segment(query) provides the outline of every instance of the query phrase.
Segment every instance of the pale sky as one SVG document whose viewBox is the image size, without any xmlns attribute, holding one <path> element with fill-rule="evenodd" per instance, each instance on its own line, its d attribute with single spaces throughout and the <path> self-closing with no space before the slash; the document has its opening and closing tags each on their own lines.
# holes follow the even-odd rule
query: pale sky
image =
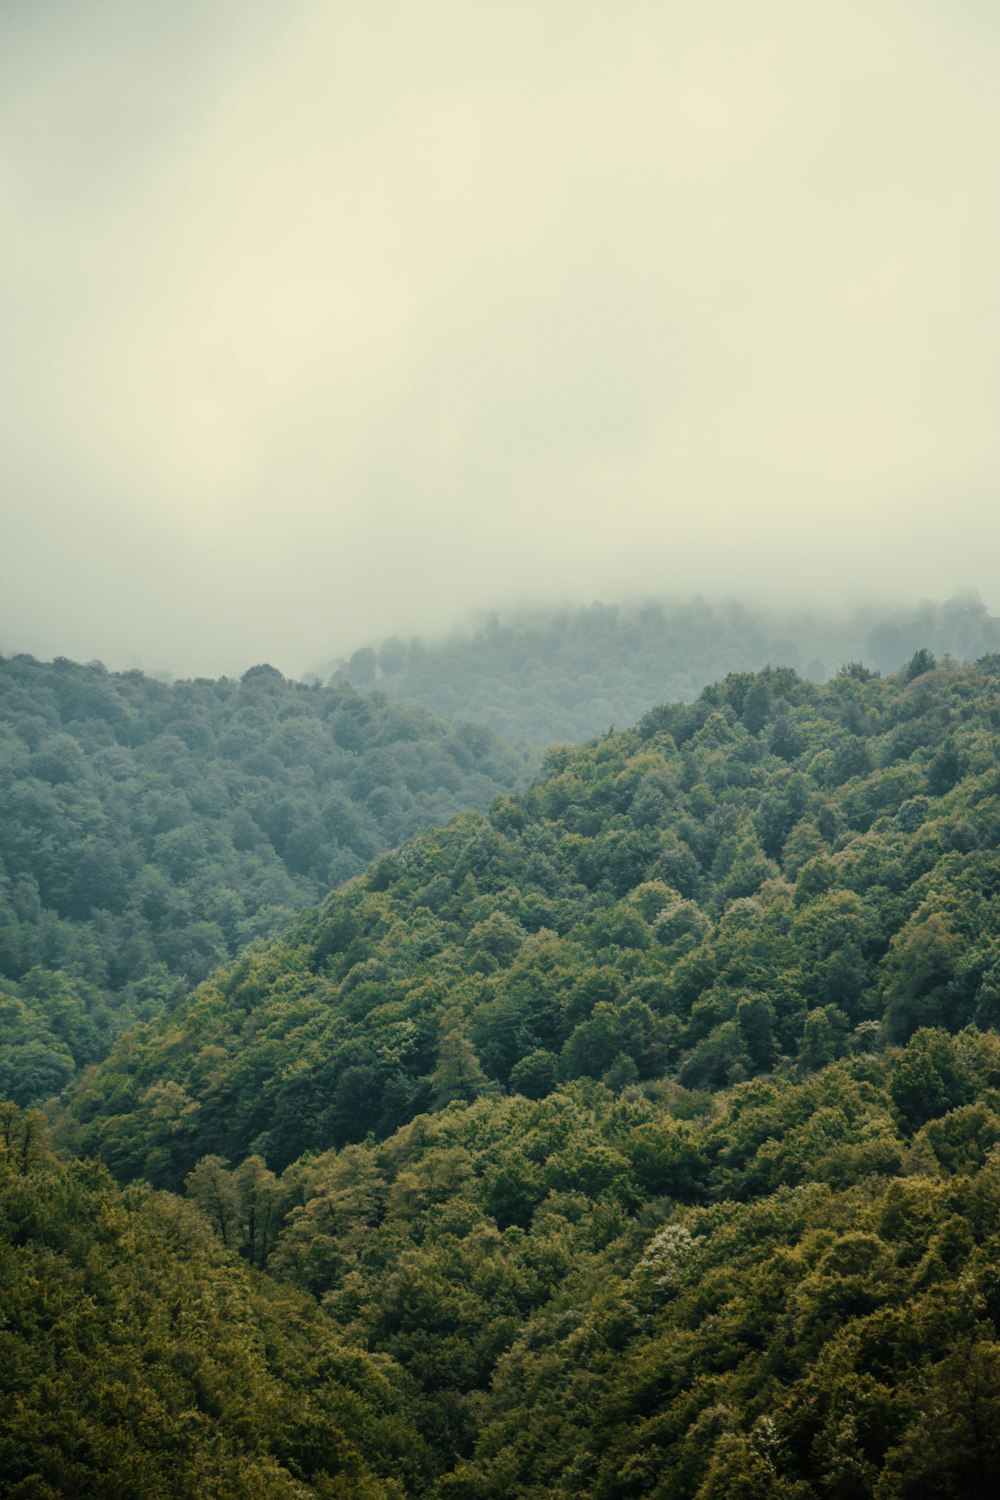
<svg viewBox="0 0 1000 1500">
<path fill-rule="evenodd" d="M 592 599 L 681 590 L 839 603 L 860 597 L 938 597 L 969 587 L 1000 611 L 1000 10 L 983 0 L 301 0 L 0 0 L 0 521 L 0 648 L 213 675 L 267 659 L 293 674 L 383 635 L 446 627 L 469 610 L 531 599 Z"/>
</svg>

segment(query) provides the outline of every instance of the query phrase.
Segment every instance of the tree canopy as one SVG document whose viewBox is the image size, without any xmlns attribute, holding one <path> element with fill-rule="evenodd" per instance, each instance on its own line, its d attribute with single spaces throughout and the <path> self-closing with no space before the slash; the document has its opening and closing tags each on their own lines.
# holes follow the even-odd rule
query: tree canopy
<svg viewBox="0 0 1000 1500">
<path fill-rule="evenodd" d="M 108 673 L 101 666 L 0 658 L 0 1008 L 6 1016 L 0 1053 L 0 1089 L 25 1103 L 60 1089 L 77 1067 L 94 1061 L 126 1023 L 161 1011 L 251 941 L 281 930 L 294 913 L 366 867 L 379 852 L 463 807 L 484 807 L 498 791 L 518 785 L 533 762 L 478 726 L 452 726 L 422 709 L 399 707 L 344 686 L 322 689 L 288 681 L 267 665 L 253 668 L 239 680 L 162 683 L 136 672 Z"/>
<path fill-rule="evenodd" d="M 805 1069 L 906 1039 L 918 1028 L 996 1024 L 1000 806 L 994 722 L 1000 681 L 989 662 L 978 668 L 941 667 L 914 677 L 863 680 L 847 672 L 821 687 L 784 670 L 731 676 L 690 705 L 654 709 L 637 727 L 579 749 L 555 748 L 532 788 L 414 838 L 298 921 L 279 941 L 249 949 L 166 1015 L 130 1032 L 72 1095 L 67 1138 L 103 1157 L 118 1174 L 176 1187 L 201 1155 L 261 1155 L 278 1170 L 303 1153 L 386 1135 L 432 1105 L 523 1085 L 536 1094 L 578 1077 L 621 1087 L 667 1079 L 687 1090 L 715 1090 L 780 1068 Z M 943 781 L 937 772 L 943 754 L 954 767 Z"/>
</svg>

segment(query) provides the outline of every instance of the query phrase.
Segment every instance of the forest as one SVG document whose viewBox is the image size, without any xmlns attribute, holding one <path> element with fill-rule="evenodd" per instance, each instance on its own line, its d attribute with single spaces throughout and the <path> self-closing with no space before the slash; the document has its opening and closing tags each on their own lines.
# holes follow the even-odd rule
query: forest
<svg viewBox="0 0 1000 1500">
<path fill-rule="evenodd" d="M 13 1497 L 234 1495 L 745 1500 L 988 1500 L 1000 1464 L 1000 656 L 987 652 L 973 666 L 923 645 L 892 675 L 852 659 L 821 684 L 785 665 L 735 673 L 581 746 L 553 745 L 530 781 L 530 756 L 341 683 L 325 689 L 263 679 L 276 719 L 315 736 L 324 713 L 422 727 L 383 785 L 409 784 L 413 754 L 466 771 L 478 794 L 453 815 L 408 803 L 409 829 L 386 820 L 324 900 L 297 884 L 277 924 L 244 931 L 193 973 L 149 945 L 170 992 L 145 1000 L 121 987 L 123 1019 L 59 1078 L 41 1072 L 0 1114 L 0 1249 L 6 1293 L 0 1343 L 7 1421 L 0 1436 L 0 1479 Z M 231 825 L 241 809 L 261 828 L 267 799 L 249 749 L 226 774 L 216 761 L 245 689 L 241 684 L 148 685 L 63 666 L 69 682 L 108 694 L 92 715 L 54 707 L 10 745 L 20 784 L 76 788 L 110 705 L 132 693 L 133 716 L 103 748 L 138 768 L 118 803 L 102 803 L 102 759 L 87 792 L 124 863 L 148 798 L 167 791 L 138 781 L 153 739 L 179 686 L 203 705 L 218 831 L 207 852 L 242 869 Z M 44 916 L 21 925 L 100 945 L 129 908 L 138 872 L 126 867 L 120 910 L 61 906 L 64 823 L 54 822 L 29 870 L 30 837 L 3 847 L 7 880 L 34 879 Z M 7 980 L 5 1036 L 42 1014 L 43 982 L 24 967 Z M 110 969 L 83 975 L 69 949 L 51 948 L 48 984 L 108 997 Z M 24 774 L 49 733 L 78 769 L 63 781 Z M 268 861 L 290 881 L 324 877 L 269 836 Z M 296 787 L 305 800 L 327 789 L 315 755 Z M 41 701 L 48 668 L 12 662 Z M 189 826 L 201 829 L 201 782 L 191 780 Z M 375 752 L 355 739 L 359 774 Z"/>
</svg>

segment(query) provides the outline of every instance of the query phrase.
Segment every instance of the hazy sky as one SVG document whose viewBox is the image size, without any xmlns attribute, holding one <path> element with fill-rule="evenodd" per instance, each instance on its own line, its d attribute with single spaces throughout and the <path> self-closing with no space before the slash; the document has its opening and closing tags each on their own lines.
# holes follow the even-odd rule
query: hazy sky
<svg viewBox="0 0 1000 1500">
<path fill-rule="evenodd" d="M 266 659 L 293 673 L 384 634 L 445 626 L 473 607 L 555 595 L 586 600 L 665 590 L 819 597 L 943 595 L 970 586 L 1000 610 L 1000 11 L 994 0 L 359 0 L 0 0 L 0 441 L 3 453 L 0 648 L 214 674 Z"/>
</svg>

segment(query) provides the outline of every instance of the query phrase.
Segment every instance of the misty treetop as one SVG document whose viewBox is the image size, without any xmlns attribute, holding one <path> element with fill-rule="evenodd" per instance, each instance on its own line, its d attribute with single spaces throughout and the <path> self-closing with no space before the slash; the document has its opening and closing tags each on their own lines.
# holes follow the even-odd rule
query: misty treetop
<svg viewBox="0 0 1000 1500">
<path fill-rule="evenodd" d="M 57 1091 L 75 1069 L 105 1051 L 110 1032 L 128 1018 L 155 1013 L 251 940 L 278 930 L 296 910 L 363 869 L 379 852 L 461 808 L 482 805 L 524 776 L 528 762 L 479 726 L 448 724 L 423 709 L 396 706 L 343 685 L 327 689 L 293 683 L 269 666 L 254 667 L 239 680 L 163 683 L 136 672 L 110 673 L 98 665 L 0 658 L 0 1011 L 4 1017 L 0 1088 L 24 1101 Z"/>
<path fill-rule="evenodd" d="M 615 1090 L 666 1078 L 687 1091 L 711 1090 L 778 1069 L 808 1069 L 907 1038 L 919 1027 L 995 1026 L 999 1021 L 1000 781 L 997 774 L 1000 685 L 997 657 L 975 668 L 939 667 L 922 651 L 897 678 L 880 679 L 855 664 L 821 687 L 784 670 L 731 676 L 690 704 L 653 709 L 636 728 L 581 748 L 557 747 L 527 793 L 498 798 L 487 815 L 469 813 L 378 858 L 368 872 L 297 923 L 279 942 L 250 949 L 166 1017 L 120 1039 L 110 1057 L 72 1093 L 66 1139 L 103 1157 L 119 1175 L 176 1187 L 201 1156 L 212 1153 L 237 1161 L 257 1152 L 278 1170 L 301 1154 L 388 1134 L 422 1111 L 499 1090 L 542 1098 L 559 1083 L 591 1077 Z M 910 1108 L 917 1126 L 923 1096 L 917 1087 Z"/>
<path fill-rule="evenodd" d="M 614 725 L 623 728 L 633 723 L 654 703 L 692 700 L 706 686 L 730 673 L 787 665 L 815 680 L 826 681 L 845 660 L 860 660 L 886 674 L 898 670 L 920 647 L 967 662 L 1000 648 L 1000 624 L 975 597 L 957 597 L 939 605 L 923 604 L 913 610 L 861 609 L 837 617 L 695 601 L 653 601 L 629 608 L 597 603 L 578 609 L 528 611 L 502 623 L 495 613 L 474 632 L 455 630 L 442 640 L 388 638 L 379 647 L 365 646 L 325 672 L 367 691 L 376 687 L 395 700 L 423 704 L 450 718 L 486 722 L 506 738 L 545 746 L 555 741 L 584 741 Z"/>
</svg>

